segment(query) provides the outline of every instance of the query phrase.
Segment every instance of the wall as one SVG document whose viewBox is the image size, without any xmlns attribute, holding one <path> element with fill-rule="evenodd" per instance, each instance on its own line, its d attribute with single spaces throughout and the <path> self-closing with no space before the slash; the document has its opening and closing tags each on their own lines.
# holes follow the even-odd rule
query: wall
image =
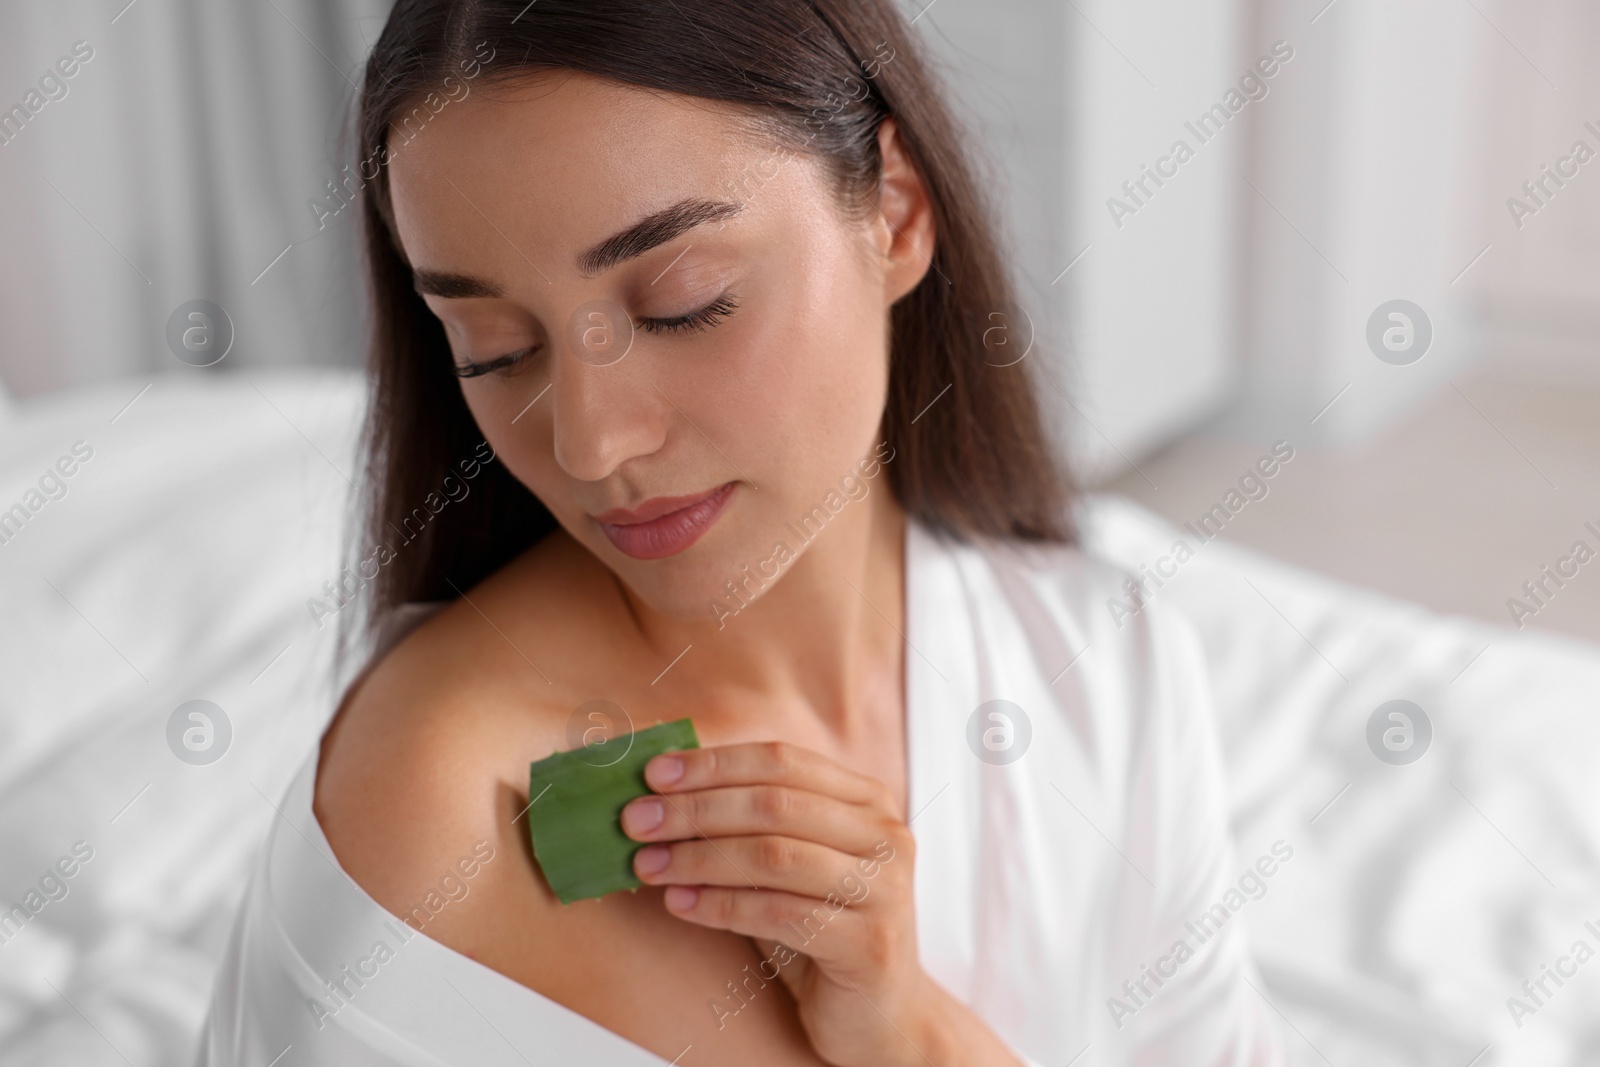
<svg viewBox="0 0 1600 1067">
<path fill-rule="evenodd" d="M 1600 264 L 1592 251 L 1600 228 L 1600 164 L 1590 164 L 1536 216 L 1515 226 L 1505 201 L 1582 136 L 1600 151 L 1600 137 L 1582 128 L 1585 118 L 1600 124 L 1600 106 L 1584 111 L 1600 77 L 1593 62 L 1600 20 L 1592 6 L 1569 0 L 1527 5 L 1504 0 L 1470 5 L 1423 0 L 1312 5 L 1261 0 L 1252 9 L 1257 36 L 1289 35 L 1301 41 L 1303 62 L 1276 109 L 1265 110 L 1248 166 L 1254 184 L 1241 237 L 1248 266 L 1238 300 L 1246 373 L 1222 427 L 1233 432 L 1348 447 L 1369 440 L 1485 358 L 1513 373 L 1574 382 L 1600 383 L 1594 357 L 1600 319 Z M 1377 359 L 1366 341 L 1367 322 L 1379 305 L 1398 297 L 1422 306 L 1434 328 L 1431 348 L 1415 363 L 1398 367 Z"/>
<path fill-rule="evenodd" d="M 1231 297 L 1236 282 L 1233 248 L 1238 163 L 1259 104 L 1250 104 L 1203 146 L 1182 124 L 1221 99 L 1262 45 L 1241 40 L 1234 0 L 1058 3 L 1048 0 L 939 0 L 916 23 L 948 66 L 955 96 L 1003 168 L 997 182 L 1017 244 L 1016 274 L 1055 387 L 1045 394 L 1085 480 L 1099 481 L 1208 416 L 1225 400 L 1236 364 Z M 1154 165 L 1182 137 L 1196 154 L 1160 189 L 1148 180 L 1128 216 L 1109 209 L 1112 197 L 1131 202 L 1121 183 L 1141 178 L 1141 165 Z"/>
<path fill-rule="evenodd" d="M 1483 306 L 1485 353 L 1497 375 L 1600 390 L 1600 201 L 1600 67 L 1593 58 L 1600 49 L 1600 8 L 1580 0 L 1552 0 L 1532 5 L 1499 0 L 1484 9 L 1511 40 L 1480 33 L 1481 67 L 1486 85 L 1476 110 L 1487 133 L 1474 164 L 1482 177 L 1469 208 L 1485 242 L 1494 245 L 1476 273 L 1474 293 Z M 1560 185 L 1547 180 L 1539 204 L 1521 188 L 1570 155 L 1578 140 L 1598 154 Z M 1532 216 L 1510 206 L 1512 199 L 1536 210 Z"/>
</svg>

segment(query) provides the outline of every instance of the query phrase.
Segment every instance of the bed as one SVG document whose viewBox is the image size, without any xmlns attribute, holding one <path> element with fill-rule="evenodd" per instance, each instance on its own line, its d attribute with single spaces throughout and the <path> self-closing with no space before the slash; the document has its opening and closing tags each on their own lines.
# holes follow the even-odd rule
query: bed
<svg viewBox="0 0 1600 1067">
<path fill-rule="evenodd" d="M 357 375 L 326 372 L 224 373 L 192 371 L 0 406 L 0 515 L 25 509 L 0 535 L 0 908 L 24 905 L 0 926 L 0 1058 L 7 1064 L 168 1065 L 188 1063 L 249 861 L 277 814 L 274 805 L 331 709 L 337 619 L 309 607 L 337 581 L 364 391 Z M 1234 825 L 1241 858 L 1286 841 L 1295 858 L 1246 909 L 1268 1001 L 1296 1065 L 1568 1065 L 1600 1059 L 1600 962 L 1574 963 L 1575 941 L 1600 950 L 1598 761 L 1600 757 L 1600 648 L 1431 613 L 1212 541 L 1150 594 L 1176 603 L 1196 622 L 1206 647 L 1231 780 Z M 1093 496 L 1081 504 L 1086 546 L 1137 574 L 1169 551 L 1182 532 L 1122 498 Z M 1423 708 L 1433 734 L 1425 755 L 1410 764 L 1385 761 L 1367 739 L 1373 712 L 1394 699 Z"/>
</svg>

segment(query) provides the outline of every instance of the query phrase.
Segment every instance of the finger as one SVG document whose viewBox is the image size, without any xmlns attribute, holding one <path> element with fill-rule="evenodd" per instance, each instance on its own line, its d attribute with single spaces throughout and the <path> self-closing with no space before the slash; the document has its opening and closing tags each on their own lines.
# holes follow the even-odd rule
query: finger
<svg viewBox="0 0 1600 1067">
<path fill-rule="evenodd" d="M 676 793 L 707 788 L 768 783 L 798 788 L 835 797 L 848 803 L 880 805 L 892 811 L 887 788 L 880 780 L 858 773 L 814 751 L 785 742 L 769 741 L 681 750 L 656 756 L 645 767 L 646 782 L 659 793 Z"/>
<path fill-rule="evenodd" d="M 859 859 L 813 842 L 773 835 L 691 840 L 645 846 L 634 855 L 634 871 L 641 881 L 651 885 L 727 886 L 781 890 L 822 899 L 831 895 L 844 900 L 852 885 L 861 884 L 859 877 L 846 883 L 844 878 L 855 873 Z"/>
<path fill-rule="evenodd" d="M 794 958 L 787 953 L 802 953 L 823 964 L 858 963 L 863 959 L 862 942 L 867 930 L 866 920 L 854 908 L 777 890 L 673 886 L 663 897 L 668 911 L 688 921 L 711 928 L 731 931 L 754 938 L 780 942 L 780 947 L 764 958 L 773 961 L 762 974 L 770 978 L 772 970 L 787 967 Z"/>
<path fill-rule="evenodd" d="M 631 801 L 622 811 L 621 824 L 625 834 L 638 841 L 662 841 L 767 834 L 795 837 L 820 843 L 844 853 L 865 857 L 896 836 L 899 824 L 891 816 L 802 789 L 773 785 L 716 788 L 669 795 L 648 794 Z"/>
</svg>

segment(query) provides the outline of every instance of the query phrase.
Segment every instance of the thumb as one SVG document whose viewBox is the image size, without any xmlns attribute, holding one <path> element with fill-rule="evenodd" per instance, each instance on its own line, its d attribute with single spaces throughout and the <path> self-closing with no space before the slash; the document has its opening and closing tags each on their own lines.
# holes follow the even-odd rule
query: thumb
<svg viewBox="0 0 1600 1067">
<path fill-rule="evenodd" d="M 778 971 L 778 976 L 792 995 L 798 995 L 814 964 L 809 957 L 775 940 L 752 938 L 763 958 L 771 961 Z"/>
</svg>

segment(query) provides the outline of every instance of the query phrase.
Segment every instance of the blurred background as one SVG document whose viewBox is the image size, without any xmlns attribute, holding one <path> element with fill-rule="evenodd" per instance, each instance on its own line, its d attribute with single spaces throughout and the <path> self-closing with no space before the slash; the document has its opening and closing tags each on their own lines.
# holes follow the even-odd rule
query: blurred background
<svg viewBox="0 0 1600 1067">
<path fill-rule="evenodd" d="M 1446 610 L 1505 622 L 1509 598 L 1597 517 L 1600 404 L 1600 181 L 1574 159 L 1567 179 L 1544 177 L 1582 141 L 1598 151 L 1600 9 L 1579 0 L 1201 0 L 1192 4 L 1050 0 L 937 0 L 905 7 L 947 68 L 953 91 L 994 159 L 992 185 L 1010 220 L 1026 323 L 1061 390 L 1053 395 L 1084 481 L 1114 486 L 1175 520 L 1197 517 L 1250 465 L 1259 440 L 1287 440 L 1302 458 L 1262 504 L 1230 524 L 1226 536 Z M 364 316 L 353 211 L 332 211 L 364 54 L 385 20 L 385 0 L 70 0 L 10 7 L 0 39 L 0 105 L 11 109 L 0 140 L 0 378 L 17 399 L 114 379 L 193 373 L 168 351 L 164 324 L 179 304 L 205 298 L 227 309 L 237 337 L 218 374 L 289 365 L 357 366 Z M 1398 298 L 1424 309 L 1433 337 L 1423 359 L 1400 367 L 1375 359 L 1364 335 L 1374 309 Z M 1526 623 L 1600 639 L 1600 581 L 1577 583 Z M 94 54 L 36 114 L 15 109 L 77 41 Z M 1278 48 L 1273 74 L 1240 92 L 1240 80 Z M 1171 161 L 1180 139 L 1194 157 Z"/>
<path fill-rule="evenodd" d="M 1600 563 L 1574 562 L 1576 544 L 1600 545 L 1600 6 L 1575 0 L 911 0 L 900 5 L 945 69 L 953 98 L 989 158 L 988 183 L 1008 227 L 1022 302 L 1007 330 L 1047 375 L 1046 398 L 1081 481 L 1102 501 L 1088 544 L 1137 573 L 1207 516 L 1223 541 L 1168 585 L 1202 630 L 1216 685 L 1241 849 L 1284 835 L 1301 849 L 1299 880 L 1252 915 L 1266 986 L 1299 1063 L 1476 1065 L 1600 1063 L 1600 973 L 1525 1027 L 1504 1002 L 1600 914 L 1596 888 Z M 0 904 L 14 899 L 80 836 L 102 850 L 77 891 L 0 947 L 0 1062 L 174 1064 L 197 1031 L 246 868 L 274 816 L 271 804 L 327 720 L 329 639 L 305 611 L 339 570 L 338 536 L 354 474 L 365 309 L 354 213 L 337 197 L 361 70 L 390 5 L 384 0 L 50 0 L 0 10 L 0 508 L 10 507 L 76 439 L 97 448 L 65 500 L 49 502 L 0 556 Z M 1395 696 L 1418 700 L 1435 714 L 1435 754 L 1410 769 L 1377 762 L 1361 733 L 1374 706 Z M 205 697 L 228 709 L 237 742 L 216 766 L 182 766 L 162 732 L 180 702 Z M 168 331 L 198 299 L 222 308 L 232 329 L 226 359 L 202 369 L 176 359 Z M 1275 448 L 1294 457 L 1243 490 L 1240 482 Z"/>
</svg>

